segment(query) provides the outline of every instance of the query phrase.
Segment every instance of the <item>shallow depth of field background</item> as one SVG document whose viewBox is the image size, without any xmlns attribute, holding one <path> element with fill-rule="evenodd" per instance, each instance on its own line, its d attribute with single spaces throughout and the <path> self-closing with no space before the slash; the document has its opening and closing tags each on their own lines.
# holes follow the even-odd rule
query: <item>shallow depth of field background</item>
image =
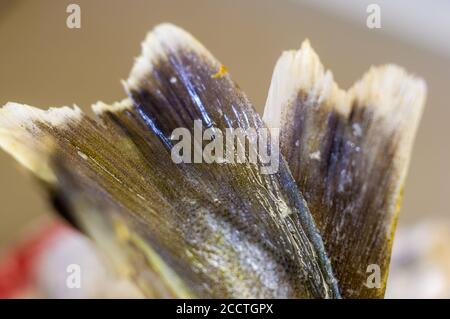
<svg viewBox="0 0 450 319">
<path fill-rule="evenodd" d="M 399 222 L 399 228 L 424 221 L 444 224 L 450 221 L 449 203 L 450 159 L 450 94 L 450 21 L 446 15 L 450 12 L 450 3 L 443 1 L 321 1 L 239 0 L 225 1 L 121 0 L 73 1 L 42 0 L 38 1 L 0 0 L 0 105 L 13 101 L 43 107 L 76 104 L 87 111 L 92 103 L 100 100 L 109 103 L 125 97 L 119 80 L 126 78 L 147 31 L 160 22 L 172 22 L 190 31 L 225 64 L 235 80 L 248 95 L 258 111 L 262 112 L 274 64 L 282 50 L 297 48 L 305 38 L 309 38 L 325 66 L 333 71 L 336 80 L 342 88 L 349 88 L 372 64 L 396 63 L 425 79 L 428 85 L 428 100 L 416 141 L 405 192 L 404 202 Z M 33 179 L 4 152 L 0 152 L 0 251 L 25 233 L 24 229 L 39 216 L 52 214 L 43 194 L 36 186 Z M 366 28 L 366 8 L 368 3 L 380 3 L 382 29 Z M 66 24 L 66 7 L 70 2 L 81 5 L 81 29 L 67 29 Z"/>
</svg>

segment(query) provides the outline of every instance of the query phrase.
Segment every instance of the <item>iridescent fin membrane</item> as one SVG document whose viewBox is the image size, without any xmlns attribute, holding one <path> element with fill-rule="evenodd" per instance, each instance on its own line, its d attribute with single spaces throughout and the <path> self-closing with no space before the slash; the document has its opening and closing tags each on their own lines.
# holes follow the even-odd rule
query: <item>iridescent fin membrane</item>
<svg viewBox="0 0 450 319">
<path fill-rule="evenodd" d="M 319 228 L 334 269 L 343 297 L 383 298 L 388 273 L 392 242 L 413 141 L 425 101 L 426 91 L 425 83 L 420 79 L 408 74 L 398 66 L 392 65 L 373 67 L 348 92 L 338 88 L 330 71 L 325 71 L 317 55 L 306 40 L 299 51 L 285 51 L 276 64 L 263 117 L 268 127 L 281 128 L 280 138 L 281 150 Z"/>
<path fill-rule="evenodd" d="M 143 42 L 143 51 L 125 84 L 130 97 L 112 105 L 98 103 L 93 107 L 99 119 L 92 120 L 76 108 L 60 108 L 44 111 L 24 105 L 9 103 L 0 110 L 0 145 L 45 182 L 60 209 L 72 216 L 76 223 L 98 241 L 136 281 L 147 296 L 204 297 L 303 297 L 328 298 L 339 297 L 339 292 L 319 235 L 312 218 L 283 158 L 276 152 L 279 163 L 278 171 L 264 175 L 261 163 L 232 163 L 221 161 L 210 163 L 173 163 L 171 150 L 176 142 L 171 139 L 173 130 L 181 127 L 193 132 L 194 120 L 200 119 L 205 128 L 213 128 L 213 140 L 225 128 L 255 128 L 259 137 L 265 126 L 245 96 L 235 85 L 218 62 L 190 35 L 172 25 L 160 25 Z M 201 141 L 193 139 L 194 153 L 198 151 Z M 250 157 L 250 145 L 244 156 Z"/>
<path fill-rule="evenodd" d="M 62 214 L 69 217 L 74 223 L 93 237 L 112 260 L 115 266 L 122 274 L 133 277 L 146 295 L 152 297 L 184 297 L 195 296 L 187 284 L 190 278 L 198 275 L 189 272 L 193 270 L 186 266 L 182 279 L 168 264 L 173 263 L 178 265 L 178 260 L 172 260 L 167 247 L 159 248 L 157 238 L 163 237 L 170 238 L 171 249 L 184 249 L 181 238 L 176 229 L 164 215 L 170 204 L 160 199 L 161 193 L 155 184 L 146 180 L 168 160 L 163 156 L 159 158 L 163 164 L 152 169 L 129 136 L 123 134 L 121 129 L 113 123 L 99 123 L 87 117 L 77 108 L 52 108 L 47 111 L 24 105 L 13 103 L 9 103 L 0 110 L 0 146 L 10 153 L 43 181 L 50 194 L 52 201 Z M 165 149 L 155 147 L 155 156 Z M 130 105 L 129 100 L 125 100 L 119 105 Z M 160 145 L 159 140 L 154 136 L 155 146 Z M 157 257 L 166 252 L 168 258 Z M 145 240 L 145 251 L 141 246 Z"/>
</svg>

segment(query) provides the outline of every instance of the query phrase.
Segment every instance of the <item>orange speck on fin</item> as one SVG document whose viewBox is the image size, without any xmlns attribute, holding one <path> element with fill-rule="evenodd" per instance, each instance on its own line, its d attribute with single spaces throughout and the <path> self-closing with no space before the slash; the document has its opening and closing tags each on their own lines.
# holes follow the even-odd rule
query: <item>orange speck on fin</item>
<svg viewBox="0 0 450 319">
<path fill-rule="evenodd" d="M 219 78 L 223 77 L 227 72 L 228 74 L 228 69 L 223 65 L 221 65 L 217 73 L 214 74 L 210 77 L 215 78 Z"/>
</svg>

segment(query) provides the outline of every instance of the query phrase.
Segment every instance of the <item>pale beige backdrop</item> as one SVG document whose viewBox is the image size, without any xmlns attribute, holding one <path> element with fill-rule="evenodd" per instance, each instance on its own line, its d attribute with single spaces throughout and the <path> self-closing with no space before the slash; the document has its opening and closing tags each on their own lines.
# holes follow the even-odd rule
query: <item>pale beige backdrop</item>
<svg viewBox="0 0 450 319">
<path fill-rule="evenodd" d="M 229 69 L 233 77 L 247 93 L 261 113 L 274 64 L 283 49 L 298 48 L 303 39 L 308 37 L 328 68 L 332 69 L 337 80 L 342 87 L 347 88 L 372 64 L 394 62 L 425 78 L 429 88 L 429 98 L 417 139 L 405 194 L 405 200 L 400 219 L 400 226 L 419 219 L 437 220 L 450 217 L 448 207 L 450 174 L 448 167 L 450 156 L 449 94 L 450 90 L 450 57 L 435 50 L 421 48 L 392 35 L 384 29 L 370 30 L 365 25 L 365 12 L 361 10 L 361 19 L 351 22 L 304 4 L 300 1 L 261 0 L 219 1 L 149 1 L 127 0 L 66 1 L 46 0 L 12 1 L 0 0 L 0 105 L 12 100 L 42 107 L 76 104 L 86 110 L 96 101 L 112 102 L 125 96 L 119 80 L 126 78 L 134 58 L 140 51 L 139 44 L 148 30 L 158 23 L 168 21 L 186 28 L 210 49 Z M 0 151 L 0 248 L 17 236 L 23 227 L 37 216 L 52 213 L 41 193 L 28 175 L 4 153 Z M 66 27 L 66 8 L 69 3 L 78 3 L 81 7 L 82 26 L 80 30 L 71 30 Z M 409 14 L 406 7 L 403 14 Z"/>
</svg>

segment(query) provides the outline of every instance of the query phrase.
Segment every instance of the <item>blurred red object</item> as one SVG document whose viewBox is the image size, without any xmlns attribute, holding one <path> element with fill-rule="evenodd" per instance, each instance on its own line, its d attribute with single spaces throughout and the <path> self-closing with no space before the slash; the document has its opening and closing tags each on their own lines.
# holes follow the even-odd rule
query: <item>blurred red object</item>
<svg viewBox="0 0 450 319">
<path fill-rule="evenodd" d="M 59 234 L 63 232 L 72 232 L 73 230 L 68 226 L 59 221 L 52 221 L 44 225 L 40 225 L 39 229 L 33 231 L 26 239 L 19 242 L 0 256 L 0 298 L 13 298 L 22 297 L 29 287 L 33 285 L 34 266 L 39 257 Z"/>
</svg>

